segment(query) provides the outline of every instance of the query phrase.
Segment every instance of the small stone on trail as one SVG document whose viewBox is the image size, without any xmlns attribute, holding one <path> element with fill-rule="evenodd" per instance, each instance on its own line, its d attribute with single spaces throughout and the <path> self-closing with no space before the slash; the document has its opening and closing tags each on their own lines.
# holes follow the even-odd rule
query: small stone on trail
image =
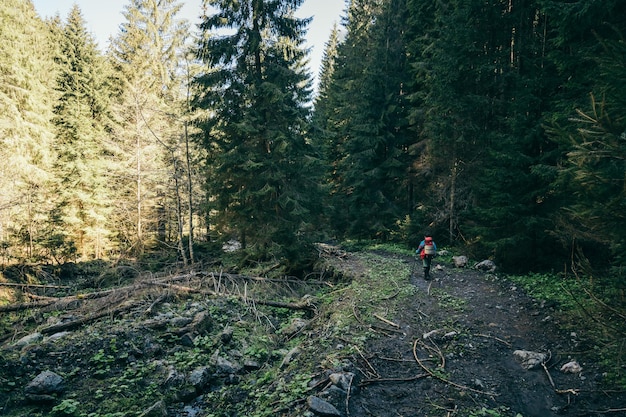
<svg viewBox="0 0 626 417">
<path fill-rule="evenodd" d="M 577 361 L 573 360 L 563 365 L 560 369 L 562 372 L 567 373 L 579 373 L 582 371 L 582 367 L 580 365 Z"/>
<path fill-rule="evenodd" d="M 521 350 L 517 350 L 513 352 L 513 353 L 516 358 L 520 361 L 521 365 L 524 369 L 530 370 L 535 368 L 539 366 L 547 360 L 548 356 L 545 354 L 536 352 Z"/>
<path fill-rule="evenodd" d="M 317 414 L 324 416 L 341 416 L 341 413 L 331 404 L 317 397 L 313 396 L 309 396 L 307 399 L 307 404 L 310 410 Z"/>
</svg>

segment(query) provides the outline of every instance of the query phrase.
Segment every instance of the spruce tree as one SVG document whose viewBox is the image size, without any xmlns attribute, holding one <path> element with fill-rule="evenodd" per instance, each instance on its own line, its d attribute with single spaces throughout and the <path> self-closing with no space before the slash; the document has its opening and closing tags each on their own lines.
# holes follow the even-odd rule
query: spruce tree
<svg viewBox="0 0 626 417">
<path fill-rule="evenodd" d="M 174 0 L 132 0 L 123 13 L 126 20 L 120 27 L 120 33 L 112 40 L 109 56 L 116 73 L 117 102 L 115 108 L 117 127 L 114 133 L 118 141 L 121 158 L 120 178 L 133 180 L 119 182 L 118 193 L 122 197 L 116 207 L 115 219 L 123 246 L 133 254 L 142 254 L 147 246 L 152 247 L 172 241 L 176 242 L 181 259 L 187 262 L 187 255 L 183 247 L 182 194 L 185 175 L 183 159 L 184 120 L 185 100 L 181 66 L 184 42 L 188 35 L 188 22 L 176 18 L 182 6 Z"/>
<path fill-rule="evenodd" d="M 59 39 L 57 88 L 60 97 L 54 111 L 55 115 L 53 120 L 56 127 L 55 146 L 58 152 L 55 168 L 57 179 L 55 186 L 55 207 L 52 211 L 44 245 L 57 260 L 80 258 L 101 258 L 111 247 L 109 240 L 111 232 L 107 223 L 110 213 L 111 192 L 107 175 L 110 169 L 107 150 L 105 146 L 110 126 L 107 81 L 104 62 L 91 35 L 87 32 L 84 19 L 78 6 L 74 6 L 69 13 L 66 24 L 60 28 Z"/>
<path fill-rule="evenodd" d="M 408 103 L 410 74 L 406 57 L 405 20 L 407 16 L 406 2 L 401 0 L 385 2 L 365 0 L 352 2 L 348 10 L 346 41 L 338 47 L 338 56 L 332 84 L 327 94 L 328 102 L 325 107 L 333 106 L 327 111 L 331 135 L 329 147 L 334 158 L 332 171 L 334 224 L 339 232 L 351 237 L 388 239 L 397 232 L 398 220 L 409 214 L 408 171 L 410 164 L 408 147 L 413 139 L 408 122 Z"/>
<path fill-rule="evenodd" d="M 304 34 L 310 19 L 296 19 L 293 12 L 302 4 L 302 0 L 267 1 L 263 0 L 225 1 L 212 0 L 207 3 L 218 10 L 215 14 L 205 17 L 201 25 L 202 34 L 197 56 L 206 64 L 206 72 L 198 78 L 196 105 L 210 113 L 202 125 L 204 145 L 208 153 L 209 186 L 213 201 L 211 209 L 216 212 L 213 223 L 225 239 L 235 236 L 241 241 L 247 254 L 255 259 L 275 258 L 293 262 L 300 256 L 310 237 L 305 236 L 312 226 L 311 204 L 316 200 L 316 181 L 310 168 L 310 145 L 306 139 L 309 121 L 309 104 L 311 97 L 311 79 L 305 68 L 305 52 L 302 47 Z"/>
<path fill-rule="evenodd" d="M 3 259 L 40 259 L 46 255 L 36 243 L 43 235 L 43 224 L 50 209 L 48 187 L 51 177 L 51 167 L 54 156 L 52 144 L 54 134 L 51 122 L 53 105 L 55 100 L 54 84 L 56 69 L 51 52 L 53 46 L 46 26 L 37 16 L 31 2 L 22 0 L 7 0 L 0 3 L 0 77 L 0 176 L 0 244 L 3 249 Z"/>
</svg>

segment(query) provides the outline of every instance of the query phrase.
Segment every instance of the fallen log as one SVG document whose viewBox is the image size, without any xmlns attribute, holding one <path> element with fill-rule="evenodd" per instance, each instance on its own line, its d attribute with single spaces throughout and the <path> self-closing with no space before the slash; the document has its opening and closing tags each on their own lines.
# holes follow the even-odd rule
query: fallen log
<svg viewBox="0 0 626 417">
<path fill-rule="evenodd" d="M 192 293 L 218 297 L 233 297 L 237 298 L 241 301 L 257 305 L 263 305 L 273 307 L 284 308 L 294 310 L 315 310 L 315 306 L 309 302 L 289 303 L 270 301 L 251 299 L 251 298 L 240 295 L 231 294 L 218 292 L 210 290 L 206 290 L 166 283 L 164 282 L 148 282 L 147 285 L 159 286 L 172 289 L 173 290 L 184 293 Z"/>
<path fill-rule="evenodd" d="M 33 302 L 16 304 L 12 304 L 3 306 L 0 306 L 0 313 L 9 312 L 28 310 L 28 309 L 45 307 L 54 304 L 59 300 L 55 299 L 56 300 L 49 300 Z"/>
<path fill-rule="evenodd" d="M 105 310 L 86 316 L 82 317 L 79 319 L 46 327 L 39 330 L 40 333 L 45 334 L 52 334 L 67 330 L 71 330 L 109 315 L 111 316 L 126 312 L 130 310 L 138 305 L 143 303 L 143 300 L 136 302 L 131 302 L 123 304 L 115 308 Z"/>
<path fill-rule="evenodd" d="M 33 288 L 55 289 L 67 289 L 72 288 L 69 286 L 46 285 L 38 284 L 16 283 L 12 283 L 0 282 L 0 286 L 11 287 Z"/>
</svg>

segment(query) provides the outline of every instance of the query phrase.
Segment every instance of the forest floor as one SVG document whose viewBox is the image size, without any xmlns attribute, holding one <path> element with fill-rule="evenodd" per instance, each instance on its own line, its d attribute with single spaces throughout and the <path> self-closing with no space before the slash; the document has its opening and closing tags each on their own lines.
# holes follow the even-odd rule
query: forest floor
<svg viewBox="0 0 626 417">
<path fill-rule="evenodd" d="M 391 317 L 387 333 L 370 341 L 361 356 L 358 367 L 364 375 L 361 392 L 350 399 L 350 417 L 381 416 L 510 416 L 525 417 L 626 415 L 626 392 L 606 385 L 604 367 L 594 362 L 592 341 L 586 340 L 585 329 L 573 327 L 560 313 L 557 305 L 547 305 L 529 297 L 516 285 L 494 274 L 468 269 L 457 269 L 447 265 L 431 273 L 431 280 L 426 282 L 418 264 L 415 275 L 406 278 L 417 290 L 414 297 L 396 308 L 397 313 Z M 544 353 L 547 358 L 534 369 L 525 370 L 513 353 L 518 350 Z M 561 366 L 576 360 L 583 371 L 572 373 L 561 372 Z"/>
<path fill-rule="evenodd" d="M 74 286 L 63 295 L 40 297 L 45 306 L 0 315 L 0 416 L 124 416 L 217 417 L 250 416 L 317 417 L 308 403 L 314 396 L 331 404 L 337 417 L 541 417 L 626 416 L 626 391 L 610 384 L 608 376 L 620 363 L 600 363 L 591 333 L 582 321 L 573 320 L 556 304 L 532 299 L 517 285 L 497 273 L 486 273 L 468 268 L 454 268 L 448 256 L 435 259 L 430 281 L 423 280 L 421 270 L 412 257 L 382 250 L 344 251 L 328 246 L 321 253 L 315 280 L 276 280 L 202 271 L 167 273 L 157 277 L 149 273 L 109 285 L 76 276 L 57 283 Z M 64 390 L 43 403 L 28 401 L 24 388 L 42 371 L 52 371 L 65 378 Z M 514 352 L 528 351 L 546 355 L 534 369 L 524 369 Z M 349 386 L 339 389 L 330 382 L 336 374 L 351 375 Z M 583 369 L 569 374 L 560 369 L 575 360 Z M 285 331 L 294 320 L 306 324 L 292 335 Z M 302 310 L 293 300 L 312 300 L 315 308 Z M 17 344 L 20 337 L 43 334 L 24 345 Z M 286 300 L 290 304 L 262 304 L 261 300 Z M 234 366 L 248 361 L 257 366 Z M 38 289 L 24 284 L 29 292 Z M 208 380 L 193 377 L 204 374 Z"/>
</svg>

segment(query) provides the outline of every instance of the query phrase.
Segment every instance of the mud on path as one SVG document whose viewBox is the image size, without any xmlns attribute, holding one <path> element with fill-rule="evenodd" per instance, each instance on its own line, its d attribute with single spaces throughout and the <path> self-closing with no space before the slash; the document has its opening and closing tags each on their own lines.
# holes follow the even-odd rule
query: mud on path
<svg viewBox="0 0 626 417">
<path fill-rule="evenodd" d="M 495 275 L 472 270 L 447 267 L 431 272 L 433 281 L 424 281 L 420 274 L 408 281 L 417 287 L 414 299 L 394 317 L 387 317 L 393 325 L 367 345 L 365 352 L 355 358 L 361 379 L 360 390 L 350 397 L 349 417 L 374 416 L 506 416 L 519 417 L 584 416 L 608 415 L 626 417 L 626 397 L 623 392 L 611 391 L 602 386 L 602 371 L 598 365 L 587 361 L 583 351 L 590 348 L 577 333 L 559 327 L 557 310 L 530 299 L 513 284 Z M 523 369 L 512 353 L 518 349 L 549 354 L 546 364 L 530 370 Z M 561 373 L 561 365 L 576 359 L 582 367 L 582 373 Z"/>
</svg>

